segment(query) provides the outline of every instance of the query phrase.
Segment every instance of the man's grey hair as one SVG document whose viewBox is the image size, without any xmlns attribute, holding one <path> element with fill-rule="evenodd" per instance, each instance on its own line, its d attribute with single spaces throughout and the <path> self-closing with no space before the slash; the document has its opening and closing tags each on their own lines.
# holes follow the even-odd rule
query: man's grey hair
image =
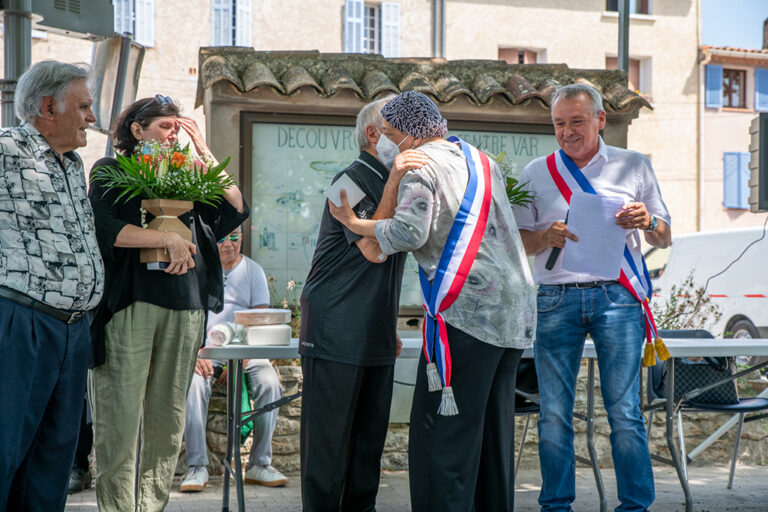
<svg viewBox="0 0 768 512">
<path fill-rule="evenodd" d="M 89 75 L 87 66 L 60 62 L 52 60 L 45 60 L 35 64 L 22 74 L 18 82 L 15 94 L 15 111 L 18 118 L 33 123 L 38 117 L 42 117 L 41 104 L 44 97 L 54 97 L 59 113 L 64 113 L 66 109 L 64 97 L 71 83 L 76 80 L 87 80 Z"/>
<path fill-rule="evenodd" d="M 356 123 L 356 135 L 359 148 L 361 151 L 368 146 L 369 142 L 366 136 L 365 130 L 368 125 L 373 125 L 380 129 L 383 127 L 383 119 L 381 115 L 381 111 L 383 107 L 388 101 L 395 96 L 390 95 L 367 104 L 360 111 L 357 116 Z"/>
<path fill-rule="evenodd" d="M 586 95 L 590 101 L 594 116 L 597 117 L 604 109 L 601 94 L 594 88 L 585 84 L 571 84 L 562 87 L 557 90 L 554 95 L 551 104 L 553 108 L 555 104 L 559 99 L 563 99 L 567 100 L 576 98 L 582 95 Z"/>
</svg>

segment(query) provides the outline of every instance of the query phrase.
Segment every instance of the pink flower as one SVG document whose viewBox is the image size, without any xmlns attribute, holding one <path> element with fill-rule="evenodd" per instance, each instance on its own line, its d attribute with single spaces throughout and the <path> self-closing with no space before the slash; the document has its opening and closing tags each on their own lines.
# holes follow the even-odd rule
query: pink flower
<svg viewBox="0 0 768 512">
<path fill-rule="evenodd" d="M 195 159 L 193 163 L 195 170 L 202 170 L 203 172 L 207 172 L 208 168 L 206 164 L 201 160 L 199 159 Z"/>
</svg>

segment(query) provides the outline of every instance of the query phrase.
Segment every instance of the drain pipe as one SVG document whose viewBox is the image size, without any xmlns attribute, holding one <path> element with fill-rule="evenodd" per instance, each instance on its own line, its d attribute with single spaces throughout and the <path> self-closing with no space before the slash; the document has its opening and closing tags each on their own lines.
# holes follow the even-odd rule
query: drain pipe
<svg viewBox="0 0 768 512">
<path fill-rule="evenodd" d="M 433 57 L 435 58 L 439 57 L 439 39 L 440 35 L 439 22 L 439 6 L 438 4 L 440 0 L 432 0 L 433 16 Z"/>
<path fill-rule="evenodd" d="M 445 58 L 446 53 L 445 49 L 446 41 L 446 19 L 445 15 L 446 5 L 446 0 L 433 0 L 432 4 L 433 10 L 433 57 L 436 58 L 440 57 Z"/>
<path fill-rule="evenodd" d="M 446 0 L 441 0 L 440 17 L 440 57 L 445 58 L 446 56 Z"/>
</svg>

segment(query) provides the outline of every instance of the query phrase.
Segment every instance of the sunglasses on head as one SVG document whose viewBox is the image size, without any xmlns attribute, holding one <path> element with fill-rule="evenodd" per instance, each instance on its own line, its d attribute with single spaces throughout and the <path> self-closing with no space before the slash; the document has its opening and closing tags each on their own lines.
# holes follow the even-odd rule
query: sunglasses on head
<svg viewBox="0 0 768 512">
<path fill-rule="evenodd" d="M 142 112 L 146 109 L 155 104 L 164 105 L 176 105 L 171 97 L 158 94 L 156 94 L 151 101 L 147 103 L 136 112 L 136 116 Z"/>
<path fill-rule="evenodd" d="M 231 242 L 235 242 L 239 241 L 241 235 L 237 233 L 235 233 L 227 236 L 218 241 L 218 244 L 223 244 L 226 240 L 230 240 Z"/>
</svg>

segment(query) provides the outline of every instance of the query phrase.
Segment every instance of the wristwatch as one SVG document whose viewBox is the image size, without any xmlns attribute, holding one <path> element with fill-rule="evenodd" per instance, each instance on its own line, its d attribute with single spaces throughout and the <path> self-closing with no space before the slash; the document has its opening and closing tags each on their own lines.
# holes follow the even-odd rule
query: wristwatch
<svg viewBox="0 0 768 512">
<path fill-rule="evenodd" d="M 651 215 L 650 218 L 649 224 L 647 228 L 646 227 L 644 231 L 651 232 L 655 231 L 658 225 L 658 221 L 655 215 Z"/>
</svg>

